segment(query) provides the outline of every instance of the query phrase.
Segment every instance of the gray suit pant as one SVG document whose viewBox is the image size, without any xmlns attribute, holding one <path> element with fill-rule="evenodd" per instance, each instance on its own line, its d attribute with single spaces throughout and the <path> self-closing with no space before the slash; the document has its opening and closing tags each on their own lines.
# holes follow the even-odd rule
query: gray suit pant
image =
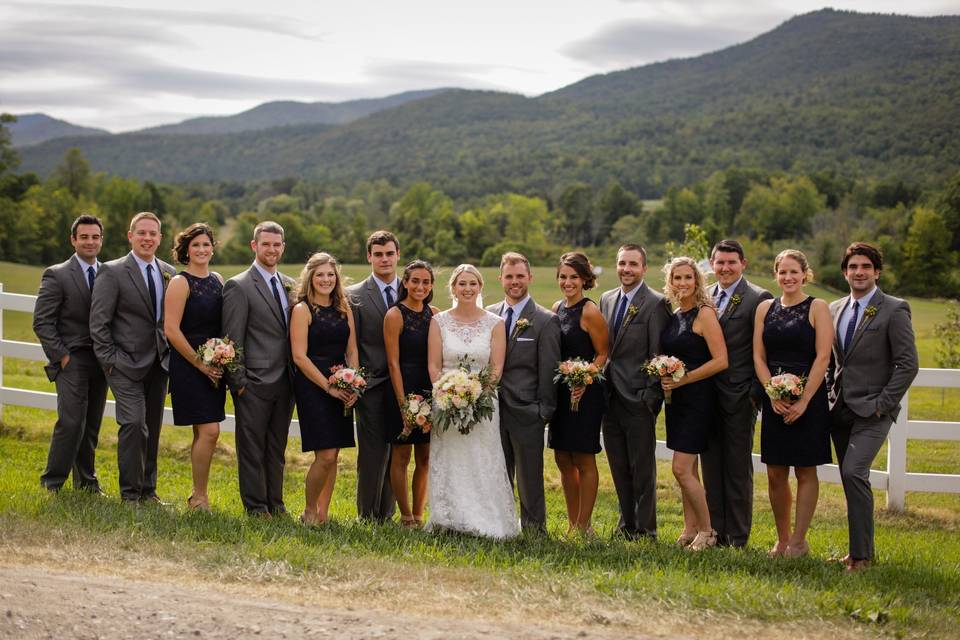
<svg viewBox="0 0 960 640">
<path fill-rule="evenodd" d="M 40 479 L 41 485 L 50 490 L 59 490 L 72 471 L 74 489 L 100 490 L 95 470 L 95 455 L 107 392 L 107 384 L 102 370 L 90 349 L 73 353 L 67 367 L 58 373 L 55 381 L 57 396 L 58 419 L 53 431 L 46 467 Z"/>
<path fill-rule="evenodd" d="M 117 448 L 120 492 L 123 500 L 139 500 L 155 496 L 157 484 L 157 462 L 159 443 L 168 376 L 157 360 L 142 381 L 131 380 L 115 367 L 107 380 L 116 400 L 116 412 L 119 425 Z"/>
<path fill-rule="evenodd" d="M 656 441 L 655 432 L 656 416 L 645 410 L 641 414 L 631 411 L 614 393 L 602 423 L 603 441 L 619 503 L 620 516 L 618 530 L 628 538 L 643 535 L 656 537 L 657 532 L 656 507 Z"/>
<path fill-rule="evenodd" d="M 232 393 L 236 415 L 236 441 L 240 496 L 247 514 L 263 513 L 282 514 L 286 512 L 283 500 L 283 482 L 285 463 L 285 454 L 294 402 L 291 383 L 284 381 L 270 386 L 269 392 L 261 390 L 265 397 L 261 397 L 251 386 L 247 386 L 242 396 Z"/>
<path fill-rule="evenodd" d="M 874 556 L 874 498 L 869 478 L 871 465 L 886 439 L 892 424 L 892 419 L 888 416 L 864 418 L 857 415 L 840 401 L 831 412 L 831 432 L 840 468 L 842 484 L 847 502 L 849 541 L 849 555 L 856 560 L 872 560 Z"/>
<path fill-rule="evenodd" d="M 754 492 L 752 453 L 757 412 L 748 395 L 739 402 L 735 413 L 728 413 L 718 406 L 716 424 L 708 444 L 709 449 L 700 455 L 704 483 L 712 527 L 717 531 L 719 544 L 737 547 L 746 547 L 751 530 Z"/>
<path fill-rule="evenodd" d="M 542 532 L 546 532 L 546 512 L 544 488 L 544 465 L 543 461 L 544 441 L 544 423 L 540 420 L 524 424 L 521 417 L 513 415 L 508 407 L 501 403 L 500 422 L 500 434 L 508 476 L 512 484 L 516 485 L 520 501 L 521 524 L 523 528 Z"/>
<path fill-rule="evenodd" d="M 387 439 L 384 421 L 386 402 L 395 402 L 391 385 L 388 380 L 369 390 L 361 397 L 356 406 L 356 421 L 358 452 L 357 459 L 357 508 L 359 517 L 363 519 L 382 520 L 390 520 L 394 514 L 396 501 L 389 479 L 389 465 L 391 448 Z"/>
</svg>

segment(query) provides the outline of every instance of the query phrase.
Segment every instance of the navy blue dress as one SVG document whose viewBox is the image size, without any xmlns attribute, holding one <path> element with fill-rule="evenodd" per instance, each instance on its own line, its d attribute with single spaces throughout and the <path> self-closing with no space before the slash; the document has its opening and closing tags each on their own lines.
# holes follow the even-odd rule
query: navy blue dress
<svg viewBox="0 0 960 640">
<path fill-rule="evenodd" d="M 410 309 L 401 302 L 397 306 L 403 316 L 403 324 L 399 338 L 399 362 L 403 381 L 404 395 L 414 393 L 429 397 L 432 387 L 427 366 L 427 352 L 429 328 L 433 312 L 428 304 L 424 304 L 423 310 L 418 313 Z M 390 417 L 387 436 L 389 442 L 397 444 L 417 444 L 430 443 L 430 434 L 417 429 L 406 438 L 399 437 L 403 427 L 402 419 L 394 394 L 386 395 L 389 406 L 385 408 L 385 414 Z"/>
<path fill-rule="evenodd" d="M 831 452 L 829 426 L 829 413 L 826 386 L 822 381 L 801 418 L 790 425 L 784 424 L 782 417 L 774 412 L 769 398 L 764 394 L 761 427 L 761 461 L 767 464 L 806 467 L 831 463 Z M 779 298 L 775 298 L 764 320 L 763 339 L 770 374 L 791 373 L 800 376 L 808 376 L 816 355 L 816 331 L 809 321 L 810 306 L 815 298 L 811 297 L 791 307 L 782 307 Z"/>
<path fill-rule="evenodd" d="M 570 388 L 562 381 L 558 385 L 557 409 L 549 426 L 549 446 L 555 450 L 582 453 L 597 453 L 601 452 L 600 441 L 601 422 L 606 408 L 606 403 L 602 384 L 596 382 L 588 386 L 580 401 L 578 412 L 573 412 L 570 407 Z M 583 309 L 587 302 L 592 302 L 587 297 L 568 308 L 562 303 L 558 306 L 557 314 L 561 329 L 561 359 L 567 360 L 579 357 L 588 362 L 593 361 L 596 355 L 590 336 L 580 325 Z"/>
<path fill-rule="evenodd" d="M 700 454 L 707 450 L 709 438 L 714 427 L 717 403 L 716 387 L 711 377 L 679 387 L 671 392 L 671 402 L 665 406 L 667 439 L 666 444 L 670 450 L 693 454 Z M 712 359 L 705 338 L 693 331 L 692 326 L 700 310 L 696 307 L 685 312 L 678 309 L 661 335 L 660 343 L 663 354 L 676 357 L 683 360 L 687 373 L 699 367 Z"/>
<path fill-rule="evenodd" d="M 333 397 L 306 377 L 298 368 L 294 375 L 294 387 L 298 417 L 301 433 L 302 452 L 339 448 L 354 447 L 353 411 L 344 416 L 344 403 Z M 322 374 L 328 378 L 331 374 L 331 368 L 345 363 L 345 355 L 350 333 L 348 320 L 334 305 L 326 306 L 311 306 L 311 322 L 308 329 L 307 356 Z"/>
<path fill-rule="evenodd" d="M 169 382 L 175 425 L 181 426 L 221 422 L 226 418 L 224 409 L 226 386 L 222 381 L 217 387 L 198 369 L 180 355 L 175 349 L 171 349 L 169 361 Z M 180 328 L 190 346 L 195 349 L 210 338 L 221 337 L 222 294 L 223 286 L 217 276 L 211 274 L 204 278 L 197 277 L 185 272 L 179 272 L 188 282 L 189 294 L 184 307 Z"/>
</svg>

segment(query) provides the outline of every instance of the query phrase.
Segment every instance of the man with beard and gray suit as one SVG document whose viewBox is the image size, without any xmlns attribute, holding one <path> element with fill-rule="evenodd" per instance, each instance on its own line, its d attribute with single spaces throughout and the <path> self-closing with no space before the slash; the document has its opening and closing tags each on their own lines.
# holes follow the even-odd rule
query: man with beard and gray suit
<svg viewBox="0 0 960 640">
<path fill-rule="evenodd" d="M 761 301 L 773 298 L 771 293 L 747 281 L 743 274 L 747 264 L 742 245 L 736 240 L 725 239 L 714 245 L 711 254 L 711 266 L 718 281 L 708 290 L 716 306 L 727 349 L 729 367 L 714 377 L 719 402 L 716 423 L 705 452 L 700 455 L 703 478 L 712 525 L 717 532 L 718 546 L 746 547 L 751 530 L 754 488 L 752 455 L 755 426 L 763 391 L 757 380 L 753 360 L 753 327 L 756 308 Z"/>
<path fill-rule="evenodd" d="M 119 426 L 117 449 L 120 492 L 124 501 L 162 503 L 157 495 L 157 455 L 168 379 L 166 369 L 169 348 L 163 332 L 163 298 L 166 284 L 177 270 L 154 256 L 162 238 L 160 219 L 152 212 L 140 212 L 132 218 L 128 232 L 132 250 L 126 257 L 103 263 L 93 287 L 90 315 L 90 331 L 94 352 L 106 374 L 106 378 L 116 400 L 116 415 Z"/>
<path fill-rule="evenodd" d="M 34 312 L 33 327 L 49 361 L 45 368 L 48 378 L 56 384 L 58 418 L 52 434 L 46 467 L 41 476 L 41 485 L 51 491 L 59 491 L 72 471 L 74 488 L 102 494 L 95 471 L 95 453 L 106 399 L 107 383 L 94 355 L 89 326 L 91 297 L 99 264 L 97 257 L 102 247 L 103 229 L 101 221 L 97 217 L 85 214 L 78 217 L 71 226 L 70 241 L 76 252 L 67 261 L 47 268 L 43 273 Z"/>
<path fill-rule="evenodd" d="M 384 317 L 388 308 L 394 306 L 398 297 L 400 281 L 396 273 L 400 252 L 397 237 L 389 231 L 379 230 L 370 235 L 367 241 L 367 259 L 372 269 L 371 276 L 347 288 L 347 295 L 354 312 L 360 365 L 367 371 L 367 390 L 356 404 L 356 425 L 358 450 L 357 463 L 357 509 L 360 518 L 384 521 L 392 518 L 396 503 L 389 476 L 390 447 L 386 424 L 388 420 L 400 420 L 397 405 L 390 382 L 383 332 Z"/>
<path fill-rule="evenodd" d="M 240 494 L 245 511 L 252 516 L 268 517 L 287 514 L 283 500 L 283 481 L 286 447 L 294 403 L 292 384 L 292 363 L 289 337 L 290 297 L 295 281 L 276 270 L 285 247 L 284 229 L 277 222 L 265 221 L 256 225 L 250 245 L 255 254 L 255 260 L 251 267 L 230 279 L 223 286 L 222 333 L 235 342 L 243 354 L 238 368 L 224 373 L 230 385 L 236 413 L 236 441 Z"/>
<path fill-rule="evenodd" d="M 526 529 L 546 533 L 546 515 L 543 468 L 544 429 L 556 409 L 556 386 L 552 379 L 560 357 L 560 328 L 557 316 L 534 302 L 527 292 L 532 278 L 529 262 L 521 253 L 509 252 L 502 255 L 499 278 L 505 293 L 505 301 L 486 307 L 488 311 L 504 319 L 508 339 L 505 361 L 500 383 L 500 433 L 508 474 L 512 484 L 515 476 L 520 500 L 521 526 Z"/>
<path fill-rule="evenodd" d="M 870 566 L 874 557 L 874 499 L 869 478 L 871 465 L 900 411 L 900 401 L 917 375 L 919 366 L 909 304 L 903 300 L 883 293 L 877 286 L 882 268 L 882 255 L 876 247 L 864 242 L 856 242 L 848 246 L 840 266 L 850 288 L 850 295 L 834 302 L 830 306 L 836 329 L 831 362 L 827 372 L 828 396 L 831 408 L 831 433 L 838 459 L 847 506 L 849 534 L 849 552 L 844 561 L 848 571 L 859 571 Z"/>
<path fill-rule="evenodd" d="M 609 328 L 610 344 L 609 359 L 605 369 L 609 399 L 609 406 L 602 423 L 603 440 L 618 498 L 620 514 L 617 532 L 629 540 L 644 536 L 655 538 L 657 534 L 656 505 L 656 449 L 655 426 L 663 398 L 659 378 L 646 374 L 643 364 L 658 353 L 661 333 L 670 321 L 672 312 L 664 296 L 650 289 L 643 280 L 647 266 L 645 249 L 640 245 L 626 244 L 619 248 L 617 256 L 617 274 L 622 286 L 601 294 L 600 308 Z"/>
</svg>

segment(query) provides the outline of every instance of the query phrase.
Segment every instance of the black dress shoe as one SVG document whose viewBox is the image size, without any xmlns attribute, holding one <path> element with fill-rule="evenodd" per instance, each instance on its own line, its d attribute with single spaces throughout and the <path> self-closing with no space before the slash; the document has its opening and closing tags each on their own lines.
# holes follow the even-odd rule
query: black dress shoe
<svg viewBox="0 0 960 640">
<path fill-rule="evenodd" d="M 153 494 L 148 496 L 144 496 L 139 499 L 142 504 L 164 507 L 170 506 L 170 504 L 161 500 L 157 494 Z"/>
<path fill-rule="evenodd" d="M 87 493 L 101 497 L 107 497 L 107 494 L 102 489 L 99 485 L 88 485 L 80 487 L 78 489 Z"/>
</svg>

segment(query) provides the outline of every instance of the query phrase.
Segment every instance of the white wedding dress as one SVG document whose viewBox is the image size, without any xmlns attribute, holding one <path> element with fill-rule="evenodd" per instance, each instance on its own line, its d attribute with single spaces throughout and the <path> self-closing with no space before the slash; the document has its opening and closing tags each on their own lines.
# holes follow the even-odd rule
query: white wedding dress
<svg viewBox="0 0 960 640">
<path fill-rule="evenodd" d="M 520 526 L 515 509 L 513 491 L 507 475 L 499 428 L 499 403 L 495 401 L 493 417 L 476 425 L 466 436 L 451 427 L 446 433 L 437 428 L 432 431 L 430 444 L 429 491 L 430 517 L 428 528 L 450 529 L 496 539 L 510 538 L 519 534 Z M 468 358 L 472 370 L 478 371 L 489 362 L 493 328 L 503 320 L 488 311 L 474 323 L 461 323 L 445 311 L 434 316 L 440 328 L 443 347 L 443 373 L 456 368 L 464 355 Z"/>
</svg>

